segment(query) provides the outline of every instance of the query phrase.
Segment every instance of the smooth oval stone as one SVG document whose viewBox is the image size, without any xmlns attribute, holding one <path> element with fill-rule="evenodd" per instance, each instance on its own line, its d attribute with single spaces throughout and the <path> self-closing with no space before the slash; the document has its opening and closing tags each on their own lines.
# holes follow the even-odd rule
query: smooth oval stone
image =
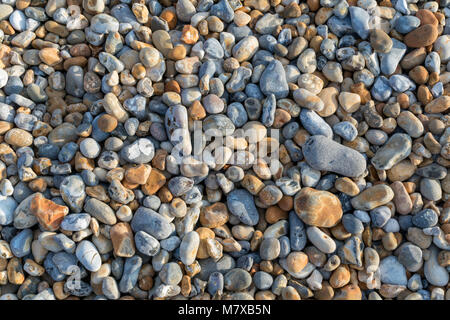
<svg viewBox="0 0 450 320">
<path fill-rule="evenodd" d="M 256 287 L 261 290 L 265 290 L 269 289 L 272 285 L 273 284 L 273 280 L 272 276 L 268 273 L 263 271 L 259 271 L 254 274 L 253 279 L 254 282 Z"/>
<path fill-rule="evenodd" d="M 408 157 L 411 152 L 412 145 L 412 141 L 410 135 L 399 133 L 397 133 L 392 136 L 388 140 L 385 145 L 378 150 L 375 155 L 371 160 L 371 162 L 376 169 L 381 170 L 386 170 L 390 169 L 404 159 Z"/>
<path fill-rule="evenodd" d="M 225 288 L 231 291 L 239 291 L 243 290 L 247 288 L 251 285 L 252 281 L 252 277 L 251 276 L 246 270 L 238 268 L 231 270 L 225 274 L 224 278 L 224 282 Z"/>
<path fill-rule="evenodd" d="M 307 239 L 305 225 L 299 217 L 293 210 L 289 214 L 289 230 L 290 246 L 293 251 L 299 251 L 303 250 L 306 245 Z"/>
<path fill-rule="evenodd" d="M 139 207 L 136 211 L 131 222 L 131 226 L 134 232 L 144 231 L 159 240 L 167 238 L 172 233 L 172 229 L 169 223 L 166 218 L 154 211 L 148 208 L 143 207 Z"/>
<path fill-rule="evenodd" d="M 275 259 L 279 257 L 280 251 L 280 243 L 278 239 L 276 238 L 265 238 L 262 242 L 259 249 L 260 257 L 264 260 L 270 261 Z"/>
<path fill-rule="evenodd" d="M 95 198 L 90 198 L 90 199 L 86 201 L 84 206 L 84 210 L 92 216 L 94 217 L 101 222 L 110 225 L 114 225 L 117 221 L 117 219 L 114 212 L 110 206 L 103 202 Z"/>
<path fill-rule="evenodd" d="M 183 274 L 180 267 L 177 263 L 171 262 L 170 263 L 166 263 L 162 268 L 159 274 L 159 276 L 164 283 L 170 285 L 177 285 L 181 280 L 183 276 Z"/>
<path fill-rule="evenodd" d="M 438 180 L 434 179 L 424 178 L 420 181 L 420 191 L 423 197 L 429 200 L 433 201 L 437 201 L 441 199 L 442 197 L 442 191 L 441 186 Z"/>
<path fill-rule="evenodd" d="M 255 205 L 253 196 L 245 189 L 238 189 L 230 192 L 227 196 L 227 206 L 231 213 L 238 217 L 241 222 L 247 225 L 253 226 L 257 224 L 259 220 L 259 215 Z"/>
<path fill-rule="evenodd" d="M 321 251 L 328 254 L 333 253 L 336 249 L 336 244 L 334 240 L 329 236 L 322 231 L 317 227 L 310 227 L 306 230 L 308 238 L 315 247 Z"/>
<path fill-rule="evenodd" d="M 349 232 L 353 234 L 358 234 L 363 232 L 364 228 L 363 223 L 357 218 L 354 215 L 350 214 L 344 214 L 342 218 L 342 223 L 345 229 Z"/>
<path fill-rule="evenodd" d="M 316 190 L 312 188 L 307 187 L 301 189 L 296 195 L 294 199 L 294 207 L 295 211 L 302 221 L 308 225 L 322 227 L 331 227 L 336 225 L 341 219 L 343 213 L 340 200 L 333 194 L 327 191 Z"/>
<path fill-rule="evenodd" d="M 306 109 L 302 109 L 300 115 L 300 119 L 303 126 L 311 135 L 319 135 L 324 136 L 331 139 L 333 135 L 332 129 L 325 120 L 312 110 Z"/>
<path fill-rule="evenodd" d="M 430 249 L 430 255 L 429 259 L 425 263 L 424 268 L 424 272 L 426 280 L 432 285 L 437 286 L 445 286 L 449 281 L 449 274 L 447 270 L 439 264 L 438 259 L 439 250 L 433 245 Z"/>
<path fill-rule="evenodd" d="M 154 256 L 159 253 L 160 249 L 160 245 L 159 241 L 152 236 L 147 233 L 143 231 L 137 231 L 134 237 L 135 244 L 138 251 L 146 255 L 150 256 Z"/>
<path fill-rule="evenodd" d="M 69 231 L 79 231 L 88 228 L 91 218 L 90 214 L 84 213 L 76 213 L 65 216 L 64 218 L 60 225 L 61 229 Z"/>
<path fill-rule="evenodd" d="M 386 185 L 380 184 L 368 188 L 355 197 L 351 199 L 351 203 L 353 207 L 358 210 L 371 210 L 375 208 L 383 205 L 391 201 L 394 197 L 394 193 L 392 189 Z"/>
<path fill-rule="evenodd" d="M 302 149 L 306 162 L 313 168 L 317 170 L 334 172 L 344 176 L 355 177 L 362 175 L 366 169 L 366 160 L 359 152 L 351 148 L 342 145 L 324 136 L 318 135 L 308 138 Z"/>
<path fill-rule="evenodd" d="M 97 249 L 93 243 L 87 240 L 82 240 L 78 245 L 76 251 L 76 256 L 82 265 L 91 272 L 95 272 L 99 270 L 102 264 L 101 257 Z"/>
<path fill-rule="evenodd" d="M 227 116 L 220 114 L 215 115 L 211 115 L 207 117 L 203 121 L 203 131 L 209 135 L 212 136 L 216 135 L 220 135 L 225 136 L 233 134 L 235 130 L 235 126 L 231 120 Z"/>
<path fill-rule="evenodd" d="M 200 242 L 200 238 L 197 232 L 193 231 L 191 231 L 184 235 L 180 245 L 180 258 L 181 260 L 186 266 L 191 264 L 194 263 L 196 257 Z"/>
</svg>

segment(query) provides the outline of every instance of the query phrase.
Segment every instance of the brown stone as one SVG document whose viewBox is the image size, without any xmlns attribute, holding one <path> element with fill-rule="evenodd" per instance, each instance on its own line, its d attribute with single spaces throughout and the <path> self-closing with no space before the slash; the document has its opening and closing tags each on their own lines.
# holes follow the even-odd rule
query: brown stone
<svg viewBox="0 0 450 320">
<path fill-rule="evenodd" d="M 424 84 L 428 81 L 429 77 L 429 74 L 426 68 L 422 66 L 416 66 L 408 73 L 409 77 L 415 82 L 420 85 Z"/>
<path fill-rule="evenodd" d="M 168 24 L 170 29 L 176 28 L 175 27 L 177 23 L 177 17 L 174 9 L 173 7 L 170 9 L 168 8 L 162 11 L 160 18 L 165 20 Z"/>
<path fill-rule="evenodd" d="M 350 274 L 349 270 L 345 267 L 343 266 L 339 266 L 338 268 L 334 270 L 330 278 L 329 282 L 332 287 L 336 289 L 336 288 L 340 288 L 346 285 L 350 282 Z"/>
<path fill-rule="evenodd" d="M 43 63 L 44 63 L 50 66 L 54 66 L 62 62 L 62 57 L 61 57 L 58 49 L 49 47 L 50 48 L 44 48 L 39 51 L 39 57 Z"/>
<path fill-rule="evenodd" d="M 94 159 L 89 159 L 85 157 L 79 152 L 77 152 L 75 156 L 75 170 L 79 172 L 83 170 L 90 170 L 90 171 L 94 170 L 95 166 L 95 163 Z"/>
<path fill-rule="evenodd" d="M 134 167 L 128 168 L 125 172 L 125 177 L 126 181 L 132 184 L 137 184 L 142 185 L 146 183 L 151 172 L 152 168 L 148 165 L 144 164 L 140 164 L 140 165 Z"/>
<path fill-rule="evenodd" d="M 199 37 L 199 33 L 197 29 L 190 25 L 186 25 L 183 27 L 182 34 L 180 40 L 187 44 L 193 45 L 194 44 L 198 41 Z"/>
<path fill-rule="evenodd" d="M 192 103 L 192 104 L 188 109 L 188 113 L 192 120 L 200 120 L 206 117 L 206 112 L 200 101 L 197 100 Z"/>
<path fill-rule="evenodd" d="M 307 264 L 308 262 L 308 257 L 305 253 L 301 252 L 292 252 L 287 256 L 286 260 L 289 271 L 295 272 L 293 273 L 301 272 Z"/>
<path fill-rule="evenodd" d="M 110 235 L 114 250 L 114 254 L 119 257 L 131 257 L 135 255 L 135 247 L 134 242 L 133 233 L 129 224 L 124 222 L 120 222 L 111 227 L 110 231 Z"/>
<path fill-rule="evenodd" d="M 113 116 L 108 114 L 104 114 L 98 119 L 98 123 L 97 123 L 100 130 L 101 130 L 104 132 L 111 132 L 116 128 L 118 123 L 117 119 Z"/>
<path fill-rule="evenodd" d="M 22 129 L 17 128 L 13 128 L 6 133 L 4 137 L 6 143 L 7 143 L 14 147 L 25 147 L 30 146 L 33 142 L 33 136 L 28 132 Z"/>
<path fill-rule="evenodd" d="M 156 193 L 166 182 L 166 177 L 158 170 L 154 168 L 153 167 L 148 178 L 146 182 L 141 188 L 145 195 L 152 195 Z"/>
<path fill-rule="evenodd" d="M 405 44 L 409 47 L 414 48 L 418 48 L 428 46 L 434 43 L 438 36 L 438 31 L 437 27 L 431 24 L 425 24 L 407 34 L 403 39 Z"/>
<path fill-rule="evenodd" d="M 420 19 L 421 23 L 421 26 L 428 24 L 430 24 L 436 27 L 438 26 L 438 21 L 434 15 L 430 10 L 425 9 L 421 9 L 416 12 L 416 17 Z"/>
<path fill-rule="evenodd" d="M 361 290 L 358 286 L 354 284 L 350 284 L 340 289 L 338 293 L 335 295 L 334 300 L 360 300 L 362 299 L 362 295 Z"/>
<path fill-rule="evenodd" d="M 265 218 L 267 222 L 271 224 L 275 223 L 280 220 L 289 218 L 288 217 L 288 212 L 284 211 L 277 206 L 272 206 L 268 208 L 267 209 L 265 213 Z"/>
<path fill-rule="evenodd" d="M 215 228 L 224 225 L 228 221 L 229 217 L 228 209 L 224 203 L 220 202 L 217 202 L 209 206 L 201 208 L 200 218 L 200 222 L 202 226 L 209 228 Z"/>
<path fill-rule="evenodd" d="M 184 45 L 178 45 L 171 49 L 168 54 L 168 58 L 176 61 L 180 60 L 186 57 L 186 49 Z"/>
<path fill-rule="evenodd" d="M 155 155 L 152 160 L 151 163 L 153 167 L 163 171 L 165 170 L 165 161 L 168 154 L 168 153 L 166 150 L 162 149 L 157 149 L 155 153 Z"/>
<path fill-rule="evenodd" d="M 353 197 L 354 196 L 356 196 L 360 192 L 359 188 L 356 183 L 349 178 L 347 177 L 341 177 L 343 178 L 338 178 L 335 183 L 335 187 L 337 190 L 342 192 Z"/>
<path fill-rule="evenodd" d="M 352 85 L 350 89 L 352 93 L 355 93 L 359 95 L 361 99 L 361 104 L 363 105 L 367 103 L 367 102 L 371 100 L 371 95 L 369 91 L 365 88 L 364 83 L 360 82 Z"/>
<path fill-rule="evenodd" d="M 66 206 L 62 206 L 54 202 L 43 197 L 43 194 L 37 193 L 32 199 L 30 205 L 30 210 L 33 215 L 35 215 L 38 221 L 43 228 L 48 231 L 57 231 L 61 223 L 64 218 L 69 212 L 69 208 Z"/>
<path fill-rule="evenodd" d="M 343 212 L 340 200 L 335 195 L 329 192 L 316 190 L 312 188 L 307 187 L 300 190 L 296 195 L 294 199 L 294 207 L 295 211 L 302 221 L 312 226 L 323 227 L 331 227 L 336 225 L 341 220 Z"/>
<path fill-rule="evenodd" d="M 196 229 L 196 231 L 199 235 L 200 241 L 199 247 L 197 253 L 197 259 L 205 259 L 209 257 L 208 251 L 207 248 L 207 239 L 214 239 L 215 235 L 215 233 L 210 229 L 205 227 L 201 227 Z"/>
<path fill-rule="evenodd" d="M 450 96 L 443 95 L 427 104 L 425 107 L 425 112 L 430 113 L 442 113 L 446 111 L 450 108 Z"/>
</svg>

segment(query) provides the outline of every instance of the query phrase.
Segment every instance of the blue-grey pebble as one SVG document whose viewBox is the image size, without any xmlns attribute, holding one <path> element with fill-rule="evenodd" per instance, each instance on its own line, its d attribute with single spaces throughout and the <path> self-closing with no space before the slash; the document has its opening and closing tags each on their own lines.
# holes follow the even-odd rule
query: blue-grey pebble
<svg viewBox="0 0 450 320">
<path fill-rule="evenodd" d="M 307 239 L 305 226 L 298 216 L 294 211 L 290 211 L 289 216 L 289 228 L 290 244 L 292 251 L 299 251 L 303 250 L 306 245 Z"/>
<path fill-rule="evenodd" d="M 140 269 L 142 265 L 142 258 L 136 255 L 126 259 L 124 265 L 122 277 L 119 283 L 119 289 L 122 293 L 126 293 L 130 291 L 136 284 L 138 279 Z"/>
<path fill-rule="evenodd" d="M 168 285 L 175 285 L 179 284 L 183 276 L 182 270 L 178 264 L 174 262 L 169 262 L 171 263 L 166 263 L 162 268 L 159 274 L 159 276 L 164 283 Z"/>
<path fill-rule="evenodd" d="M 260 290 L 267 290 L 272 286 L 273 282 L 273 277 L 268 273 L 263 271 L 259 271 L 255 273 L 253 277 L 253 283 L 254 281 L 256 287 Z"/>
<path fill-rule="evenodd" d="M 31 243 L 33 239 L 33 232 L 29 229 L 24 229 L 11 239 L 10 243 L 10 247 L 12 252 L 15 256 L 19 258 L 23 257 L 27 255 L 31 252 Z"/>
<path fill-rule="evenodd" d="M 395 22 L 395 30 L 400 33 L 402 34 L 406 34 L 412 31 L 420 26 L 420 19 L 414 16 L 408 15 L 404 16 L 400 16 Z"/>
<path fill-rule="evenodd" d="M 342 145 L 322 135 L 316 135 L 308 138 L 302 149 L 306 162 L 314 169 L 322 171 L 330 171 L 348 177 L 357 177 L 363 174 L 366 169 L 366 159 L 358 151 Z"/>
<path fill-rule="evenodd" d="M 58 252 L 52 257 L 53 261 L 61 273 L 62 273 L 66 275 L 71 275 L 72 273 L 76 271 L 78 261 L 75 255 L 65 252 Z"/>
<path fill-rule="evenodd" d="M 344 227 L 349 233 L 354 234 L 359 234 L 363 232 L 364 231 L 364 227 L 362 222 L 352 214 L 344 214 L 342 218 L 342 223 Z"/>
<path fill-rule="evenodd" d="M 356 128 L 351 122 L 347 121 L 343 121 L 334 125 L 333 128 L 334 133 L 338 135 L 347 141 L 352 141 L 357 137 L 358 133 L 358 132 Z"/>
<path fill-rule="evenodd" d="M 399 251 L 398 258 L 398 260 L 408 271 L 413 272 L 417 271 L 422 265 L 422 249 L 419 247 L 411 243 L 407 243 L 403 245 L 402 245 Z"/>
<path fill-rule="evenodd" d="M 368 12 L 362 8 L 357 6 L 350 6 L 348 10 L 349 10 L 352 25 L 353 29 L 360 37 L 361 38 L 365 40 L 368 37 L 369 33 L 369 21 L 370 17 Z"/>
<path fill-rule="evenodd" d="M 159 241 L 152 236 L 147 233 L 143 231 L 139 231 L 135 234 L 134 239 L 137 250 L 142 253 L 148 256 L 154 256 L 158 253 L 160 249 L 160 245 Z"/>
<path fill-rule="evenodd" d="M 248 118 L 247 113 L 244 107 L 241 103 L 237 102 L 233 102 L 227 106 L 227 115 L 236 127 L 242 127 L 246 122 L 247 124 Z"/>
<path fill-rule="evenodd" d="M 438 215 L 434 210 L 430 209 L 425 209 L 421 211 L 412 216 L 412 223 L 416 226 L 423 229 L 423 228 L 427 228 L 432 227 L 436 225 L 438 221 Z"/>
<path fill-rule="evenodd" d="M 154 211 L 148 208 L 143 207 L 139 207 L 136 211 L 131 222 L 131 226 L 134 232 L 145 231 L 145 232 L 159 240 L 168 238 L 172 232 L 172 228 L 166 218 Z"/>
<path fill-rule="evenodd" d="M 371 93 L 374 99 L 378 100 L 379 101 L 384 101 L 388 100 L 392 93 L 392 89 L 387 78 L 383 76 L 378 76 L 380 77 L 377 77 L 371 89 Z"/>
<path fill-rule="evenodd" d="M 224 276 L 224 285 L 227 290 L 234 291 L 241 291 L 247 288 L 251 285 L 252 281 L 252 278 L 248 271 L 239 268 L 235 268 L 227 272 Z"/>
<path fill-rule="evenodd" d="M 220 295 L 223 293 L 224 283 L 224 278 L 222 273 L 218 272 L 214 272 L 209 275 L 207 289 L 208 293 L 212 295 L 213 296 L 217 294 Z"/>
<path fill-rule="evenodd" d="M 76 256 L 82 265 L 87 269 L 92 272 L 97 272 L 100 268 L 102 263 L 100 255 L 97 249 L 93 243 L 87 240 L 82 240 L 78 245 L 76 249 Z"/>
<path fill-rule="evenodd" d="M 398 261 L 397 257 L 393 256 L 389 256 L 381 260 L 379 268 L 381 277 L 381 283 L 395 285 L 400 285 L 407 286 L 407 279 L 405 267 Z"/>
<path fill-rule="evenodd" d="M 176 249 L 180 245 L 181 241 L 181 239 L 177 236 L 172 236 L 168 238 L 160 241 L 160 244 L 161 248 L 165 250 L 170 252 Z"/>
<path fill-rule="evenodd" d="M 300 120 L 304 128 L 312 135 L 321 135 L 331 139 L 333 135 L 332 129 L 325 120 L 312 110 L 303 108 L 300 114 Z"/>
<path fill-rule="evenodd" d="M 285 258 L 291 251 L 290 243 L 290 239 L 286 236 L 284 235 L 279 238 L 280 244 L 280 251 L 279 258 Z"/>
<path fill-rule="evenodd" d="M 247 190 L 243 189 L 237 189 L 230 192 L 227 196 L 227 205 L 230 212 L 239 218 L 242 223 L 252 226 L 257 224 L 259 220 L 259 215 L 255 205 L 253 197 Z"/>
<path fill-rule="evenodd" d="M 278 99 L 286 98 L 289 93 L 289 89 L 284 68 L 280 61 L 276 60 L 272 60 L 266 67 L 261 76 L 260 81 L 260 87 L 262 92 L 267 96 L 273 94 Z"/>
<path fill-rule="evenodd" d="M 375 227 L 380 228 L 384 226 L 391 217 L 391 213 L 390 209 L 386 206 L 380 206 L 370 211 L 370 215 L 372 222 L 372 226 Z"/>
<path fill-rule="evenodd" d="M 61 229 L 69 231 L 78 231 L 83 230 L 89 227 L 89 222 L 90 224 L 91 217 L 89 214 L 85 213 L 73 213 L 64 217 L 64 218 L 60 225 Z"/>
<path fill-rule="evenodd" d="M 393 44 L 392 49 L 387 53 L 378 53 L 380 60 L 380 68 L 382 73 L 386 75 L 390 75 L 394 73 L 398 65 L 405 54 L 408 47 L 402 42 L 392 37 Z"/>
</svg>

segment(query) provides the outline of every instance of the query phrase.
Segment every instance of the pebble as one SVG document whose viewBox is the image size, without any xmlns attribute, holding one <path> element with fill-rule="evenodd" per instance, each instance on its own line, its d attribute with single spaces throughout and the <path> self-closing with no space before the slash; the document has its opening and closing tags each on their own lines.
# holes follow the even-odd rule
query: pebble
<svg viewBox="0 0 450 320">
<path fill-rule="evenodd" d="M 99 270 L 101 266 L 101 258 L 99 253 L 97 249 L 93 243 L 87 240 L 82 240 L 78 245 L 76 251 L 76 257 L 85 268 L 91 272 L 95 272 Z"/>
<path fill-rule="evenodd" d="M 228 208 L 233 215 L 237 216 L 242 223 L 252 226 L 258 224 L 259 216 L 256 207 L 255 207 L 253 198 L 251 194 L 247 191 L 243 189 L 238 189 L 231 192 L 227 195 L 227 204 Z"/>
<path fill-rule="evenodd" d="M 398 285 L 406 286 L 407 282 L 406 271 L 404 267 L 398 260 L 395 256 L 389 256 L 381 260 L 379 268 L 380 272 L 380 278 L 381 282 L 385 284 Z"/>
<path fill-rule="evenodd" d="M 339 222 L 342 217 L 342 207 L 339 199 L 330 192 L 317 190 L 308 187 L 306 188 L 302 188 L 297 194 L 294 199 L 294 205 L 295 211 L 302 221 L 306 224 L 321 227 L 329 227 L 334 226 Z"/>
<path fill-rule="evenodd" d="M 320 135 L 315 135 L 308 139 L 303 148 L 303 152 L 305 159 L 309 165 L 315 169 L 334 172 L 345 176 L 354 177 L 360 176 L 366 170 L 366 162 L 363 156 L 358 152 L 352 149 L 337 143 L 332 140 Z"/>
<path fill-rule="evenodd" d="M 371 162 L 377 170 L 386 170 L 390 169 L 404 159 L 410 155 L 411 151 L 411 137 L 405 134 L 400 133 L 396 133 L 390 137 L 386 143 L 376 152 L 375 156 L 371 160 Z"/>
</svg>

